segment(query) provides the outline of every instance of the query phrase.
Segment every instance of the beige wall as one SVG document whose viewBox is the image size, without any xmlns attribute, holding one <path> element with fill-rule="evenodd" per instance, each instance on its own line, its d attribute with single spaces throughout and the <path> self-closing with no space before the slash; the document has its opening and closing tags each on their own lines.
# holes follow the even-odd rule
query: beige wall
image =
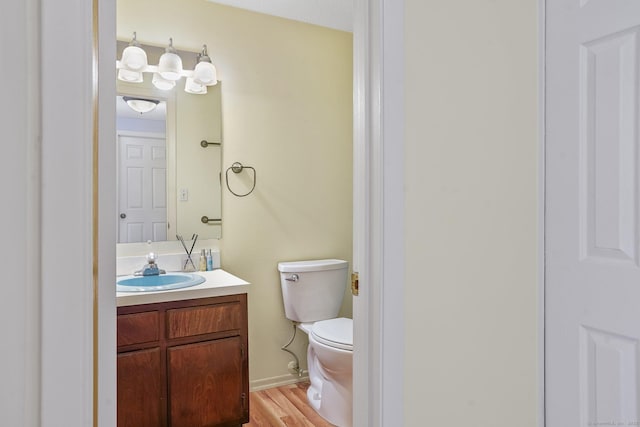
<svg viewBox="0 0 640 427">
<path fill-rule="evenodd" d="M 252 283 L 249 299 L 250 353 L 250 376 L 254 386 L 292 379 L 287 370 L 289 356 L 279 349 L 288 339 L 292 328 L 283 315 L 277 261 L 333 257 L 351 260 L 352 244 L 352 34 L 248 12 L 199 0 L 129 0 L 117 2 L 117 34 L 119 39 L 127 39 L 136 30 L 141 43 L 162 44 L 171 36 L 178 49 L 196 50 L 205 42 L 222 81 L 223 145 L 223 169 L 238 161 L 256 168 L 258 181 L 254 194 L 240 199 L 223 190 L 223 235 L 220 246 L 223 268 Z M 304 361 L 306 337 L 300 337 L 294 346 Z M 346 297 L 342 315 L 351 316 L 351 300 Z"/>
<path fill-rule="evenodd" d="M 459 2 L 426 2 L 422 0 L 405 0 L 406 108 L 406 245 L 405 321 L 406 327 L 405 368 L 405 426 L 429 425 L 505 427 L 537 425 L 538 395 L 538 258 L 538 194 L 537 1 L 488 0 Z"/>
</svg>

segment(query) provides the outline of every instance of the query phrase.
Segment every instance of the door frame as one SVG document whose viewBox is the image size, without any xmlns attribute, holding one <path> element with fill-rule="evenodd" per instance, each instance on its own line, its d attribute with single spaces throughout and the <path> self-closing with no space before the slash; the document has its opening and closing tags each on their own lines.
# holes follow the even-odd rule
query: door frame
<svg viewBox="0 0 640 427">
<path fill-rule="evenodd" d="M 354 239 L 353 268 L 359 273 L 360 295 L 353 297 L 354 339 L 354 425 L 358 427 L 371 427 L 403 424 L 404 352 L 404 267 L 404 145 L 404 9 L 403 2 L 384 0 L 354 0 L 354 65 Z"/>
<path fill-rule="evenodd" d="M 401 2 L 386 0 L 354 0 L 354 239 L 354 266 L 359 270 L 362 284 L 361 296 L 354 298 L 354 334 L 358 345 L 354 353 L 354 417 L 356 426 L 377 426 L 403 424 L 404 334 L 402 311 L 404 306 L 403 277 L 404 219 L 403 208 L 403 97 L 404 89 L 403 18 L 404 8 Z M 93 130 L 98 140 L 94 169 L 99 172 L 94 178 L 94 192 L 98 205 L 98 220 L 93 233 L 98 239 L 96 251 L 104 255 L 94 257 L 94 268 L 97 272 L 94 311 L 94 383 L 94 427 L 115 425 L 115 358 L 103 356 L 115 352 L 115 286 L 107 278 L 115 276 L 115 227 L 109 216 L 115 209 L 115 183 L 108 181 L 115 168 L 115 155 L 110 144 L 115 134 L 115 92 L 115 69 L 109 59 L 115 57 L 115 23 L 115 5 L 103 0 L 94 0 L 94 25 L 84 27 L 97 41 L 97 69 L 100 79 L 93 101 L 101 100 Z M 357 196 L 355 188 L 362 190 Z"/>
<path fill-rule="evenodd" d="M 354 413 L 356 426 L 378 426 L 402 423 L 403 363 L 404 336 L 396 331 L 402 331 L 403 318 L 397 315 L 403 308 L 403 213 L 402 208 L 403 154 L 402 144 L 403 110 L 403 9 L 402 2 L 355 0 L 354 57 L 354 142 L 361 141 L 354 146 L 354 185 L 363 185 L 359 197 L 354 196 L 354 214 L 358 213 L 354 225 L 354 249 L 354 262 L 361 274 L 362 292 L 354 304 L 354 334 L 361 339 L 354 354 Z M 100 6 L 98 33 L 99 47 L 99 72 L 102 80 L 115 81 L 115 69 L 109 60 L 114 50 L 106 41 L 114 39 L 115 15 L 113 6 L 104 1 L 96 0 Z M 116 410 L 109 402 L 115 395 L 115 385 L 111 379 L 115 374 L 115 362 L 98 356 L 99 382 L 95 398 L 98 405 L 99 425 L 110 425 Z M 99 164 L 100 212 L 115 204 L 115 187 L 102 179 L 115 165 L 115 155 L 104 153 L 115 131 L 109 125 L 101 127 Z M 93 328 L 103 349 L 114 347 L 111 341 L 115 333 L 115 310 L 99 311 L 97 326 Z M 107 108 L 100 108 L 101 123 L 112 123 L 114 113 Z M 101 302 L 114 290 L 103 282 L 98 294 Z M 107 216 L 102 215 L 98 227 L 100 235 L 108 233 L 112 226 L 105 226 Z M 115 274 L 115 266 L 101 263 L 100 275 Z M 100 240 L 100 251 L 110 251 L 111 239 Z M 110 85 L 102 86 L 107 95 Z"/>
<path fill-rule="evenodd" d="M 26 123 L 34 137 L 24 155 L 30 169 L 25 174 L 32 208 L 28 214 L 30 227 L 25 230 L 31 250 L 28 255 L 29 285 L 24 297 L 28 309 L 20 313 L 29 328 L 29 344 L 25 346 L 29 368 L 24 375 L 28 389 L 23 390 L 23 418 L 29 425 L 82 427 L 90 425 L 115 426 L 115 310 L 115 221 L 111 221 L 115 207 L 115 180 L 111 179 L 115 164 L 115 152 L 112 148 L 115 134 L 115 97 L 106 95 L 115 93 L 115 43 L 105 40 L 115 40 L 115 3 L 103 1 L 59 0 L 55 5 L 37 0 L 29 0 L 25 4 L 26 12 L 8 18 L 24 18 L 25 29 L 16 30 L 26 49 L 18 62 L 29 66 L 27 73 L 31 84 L 27 85 L 28 108 L 14 110 L 17 124 Z M 64 54 L 60 54 L 59 46 L 65 46 Z M 98 109 L 98 99 L 103 108 Z"/>
<path fill-rule="evenodd" d="M 545 288 L 546 284 L 545 277 L 545 244 L 546 176 L 546 97 L 546 4 L 546 0 L 538 0 L 538 143 L 539 147 L 538 154 L 538 265 L 538 335 L 538 415 L 538 427 L 544 427 L 546 423 L 545 396 Z"/>
<path fill-rule="evenodd" d="M 354 299 L 354 332 L 358 345 L 354 355 L 354 414 L 356 426 L 378 426 L 402 423 L 403 367 L 404 335 L 396 331 L 403 331 L 403 318 L 397 314 L 403 312 L 403 192 L 403 77 L 404 67 L 402 31 L 404 9 L 402 3 L 385 0 L 354 0 L 354 194 L 354 266 L 361 272 L 362 294 Z M 99 43 L 99 71 L 101 78 L 115 80 L 115 69 L 108 60 L 113 50 L 106 41 L 115 38 L 115 8 L 104 1 L 95 0 L 100 6 L 98 37 Z M 99 403 L 100 425 L 111 425 L 107 421 L 116 415 L 105 402 L 115 394 L 115 385 L 108 381 L 98 384 Z M 115 203 L 115 187 L 101 180 L 101 212 Z M 114 170 L 114 154 L 103 156 L 107 139 L 101 134 L 99 170 Z M 115 323 L 115 311 L 102 312 L 95 332 Z M 115 364 L 107 360 L 100 364 L 101 380 L 115 375 Z M 115 329 L 107 327 L 108 332 L 97 336 L 105 349 L 113 345 L 109 341 L 115 334 Z M 101 123 L 111 123 L 113 112 L 100 110 Z M 111 286 L 101 286 L 100 297 L 111 291 Z M 109 266 L 99 274 L 115 273 L 115 267 Z M 109 243 L 102 239 L 101 250 L 109 250 Z M 98 227 L 100 235 L 105 226 L 105 221 L 101 220 Z M 115 134 L 115 129 L 104 129 L 104 135 Z M 356 187 L 362 191 L 355 196 Z"/>
</svg>

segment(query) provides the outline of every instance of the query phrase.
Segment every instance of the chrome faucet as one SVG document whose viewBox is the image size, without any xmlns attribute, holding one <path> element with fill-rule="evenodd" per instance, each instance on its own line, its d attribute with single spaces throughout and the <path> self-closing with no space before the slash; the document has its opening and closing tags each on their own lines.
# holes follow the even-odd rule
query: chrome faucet
<svg viewBox="0 0 640 427">
<path fill-rule="evenodd" d="M 147 256 L 147 264 L 140 270 L 134 272 L 134 276 L 150 276 L 154 275 L 165 274 L 166 272 L 165 270 L 159 269 L 156 263 L 156 255 L 151 251 Z"/>
</svg>

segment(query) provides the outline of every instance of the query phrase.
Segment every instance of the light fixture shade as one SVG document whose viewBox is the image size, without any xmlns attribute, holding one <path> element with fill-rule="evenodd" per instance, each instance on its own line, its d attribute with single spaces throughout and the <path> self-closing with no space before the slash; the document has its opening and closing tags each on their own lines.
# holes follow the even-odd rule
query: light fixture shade
<svg viewBox="0 0 640 427">
<path fill-rule="evenodd" d="M 168 80 L 164 78 L 158 73 L 154 73 L 152 81 L 153 85 L 157 88 L 161 90 L 170 90 L 174 88 L 176 84 L 176 82 L 171 80 Z"/>
<path fill-rule="evenodd" d="M 126 69 L 130 71 L 141 72 L 146 68 L 148 64 L 146 52 L 141 48 L 137 40 L 137 33 L 133 31 L 133 36 L 132 40 L 128 46 L 124 49 L 122 54 L 121 65 Z"/>
<path fill-rule="evenodd" d="M 180 79 L 183 71 L 181 58 L 177 55 L 177 51 L 173 48 L 172 39 L 170 38 L 169 46 L 165 49 L 165 53 L 160 58 L 158 67 L 158 71 L 162 77 L 168 80 L 175 81 Z"/>
<path fill-rule="evenodd" d="M 196 83 L 207 86 L 212 86 L 217 84 L 217 74 L 215 66 L 211 62 L 201 61 L 195 66 L 193 78 Z"/>
<path fill-rule="evenodd" d="M 158 70 L 161 76 L 167 80 L 176 81 L 181 78 L 182 70 L 182 63 L 181 59 L 177 54 L 169 52 L 165 52 L 161 57 L 159 63 Z"/>
<path fill-rule="evenodd" d="M 194 70 L 193 78 L 196 83 L 207 86 L 212 86 L 217 84 L 217 74 L 216 69 L 207 53 L 207 48 L 206 44 L 204 44 L 201 53 L 197 57 L 197 62 L 196 66 Z"/>
<path fill-rule="evenodd" d="M 158 100 L 138 98 L 125 96 L 123 98 L 124 100 L 130 108 L 139 113 L 146 113 L 151 111 L 155 109 L 159 102 Z"/>
<path fill-rule="evenodd" d="M 198 83 L 193 79 L 195 78 L 187 77 L 185 85 L 185 92 L 193 94 L 205 94 L 207 93 L 207 89 L 206 85 L 203 85 Z"/>
<path fill-rule="evenodd" d="M 133 71 L 141 71 L 148 66 L 146 52 L 138 46 L 133 45 L 129 45 L 123 50 L 121 62 L 122 66 L 128 70 Z"/>
<path fill-rule="evenodd" d="M 133 83 L 139 83 L 143 82 L 143 73 L 139 71 L 132 71 L 122 68 L 118 69 L 118 79 L 122 81 Z"/>
</svg>

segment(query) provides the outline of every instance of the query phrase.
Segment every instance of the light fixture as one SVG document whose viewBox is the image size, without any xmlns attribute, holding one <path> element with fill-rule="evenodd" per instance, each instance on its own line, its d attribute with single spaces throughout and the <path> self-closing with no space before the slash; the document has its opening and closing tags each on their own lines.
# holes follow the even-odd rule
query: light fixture
<svg viewBox="0 0 640 427">
<path fill-rule="evenodd" d="M 137 112 L 142 114 L 147 113 L 155 109 L 159 103 L 159 100 L 141 98 L 125 96 L 123 96 L 123 99 L 131 109 Z"/>
<path fill-rule="evenodd" d="M 139 83 L 143 82 L 143 73 L 139 71 L 132 71 L 124 68 L 118 69 L 118 79 L 124 81 L 132 83 Z"/>
<path fill-rule="evenodd" d="M 185 92 L 195 94 L 205 94 L 207 93 L 207 89 L 206 85 L 204 85 L 197 83 L 192 77 L 188 77 L 186 78 L 185 87 Z"/>
<path fill-rule="evenodd" d="M 207 52 L 207 46 L 203 45 L 201 52 L 197 54 L 197 62 L 193 71 L 183 69 L 182 60 L 173 46 L 173 39 L 169 37 L 169 43 L 164 52 L 160 57 L 158 65 L 148 64 L 146 52 L 137 40 L 137 33 L 134 31 L 132 40 L 123 51 L 121 60 L 116 61 L 118 79 L 130 83 L 144 83 L 144 73 L 154 73 L 151 82 L 156 88 L 162 90 L 172 90 L 176 85 L 177 81 L 184 77 L 186 78 L 184 89 L 187 93 L 196 94 L 207 94 L 207 86 L 217 85 L 217 72 Z"/>
<path fill-rule="evenodd" d="M 173 46 L 172 37 L 169 40 L 169 46 L 165 49 L 165 53 L 160 58 L 158 68 L 159 73 L 165 80 L 176 81 L 182 77 L 183 68 L 182 70 L 182 60 Z"/>
<path fill-rule="evenodd" d="M 207 53 L 207 46 L 203 45 L 202 53 L 198 55 L 198 62 L 196 66 L 195 66 L 193 78 L 196 83 L 206 86 L 212 86 L 217 84 L 217 74 L 216 69 Z"/>
<path fill-rule="evenodd" d="M 122 54 L 122 58 L 121 62 L 124 69 L 135 72 L 140 72 L 147 67 L 147 57 L 146 53 L 140 46 L 137 40 L 137 35 L 135 31 L 133 34 L 133 38 L 129 45 L 124 50 Z"/>
<path fill-rule="evenodd" d="M 168 80 L 164 78 L 158 73 L 154 73 L 153 76 L 152 82 L 155 87 L 161 90 L 170 90 L 174 88 L 176 84 L 176 81 Z"/>
</svg>

